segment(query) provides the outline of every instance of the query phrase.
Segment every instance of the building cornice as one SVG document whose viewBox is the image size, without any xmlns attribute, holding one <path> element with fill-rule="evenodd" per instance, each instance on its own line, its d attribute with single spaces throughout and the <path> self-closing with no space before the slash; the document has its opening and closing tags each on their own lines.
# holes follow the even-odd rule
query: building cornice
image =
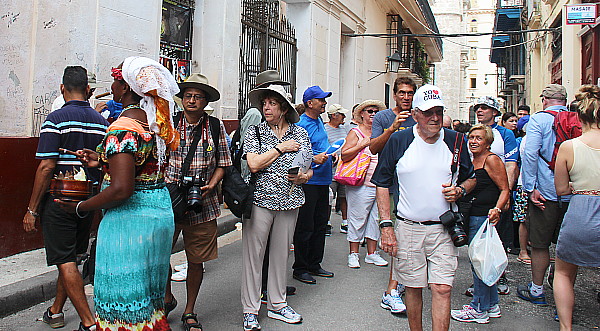
<svg viewBox="0 0 600 331">
<path fill-rule="evenodd" d="M 342 16 L 346 16 L 358 25 L 365 25 L 365 19 L 359 16 L 353 11 L 346 6 L 339 0 L 314 0 L 311 2 L 321 9 L 326 13 L 331 14 L 335 18 L 339 20 Z"/>
</svg>

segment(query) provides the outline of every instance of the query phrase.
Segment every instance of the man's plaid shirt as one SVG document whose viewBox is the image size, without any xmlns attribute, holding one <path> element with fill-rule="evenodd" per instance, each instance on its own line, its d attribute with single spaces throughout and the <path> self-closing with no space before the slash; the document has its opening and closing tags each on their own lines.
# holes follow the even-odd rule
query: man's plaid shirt
<svg viewBox="0 0 600 331">
<path fill-rule="evenodd" d="M 170 152 L 169 164 L 167 167 L 165 175 L 165 182 L 169 183 L 179 181 L 182 165 L 193 139 L 195 129 L 197 125 L 202 125 L 198 129 L 203 131 L 202 136 L 199 142 L 189 169 L 187 176 L 195 176 L 198 174 L 205 179 L 205 184 L 208 184 L 217 166 L 217 160 L 215 157 L 215 147 L 210 129 L 209 121 L 195 125 L 189 124 L 184 115 L 178 128 L 181 138 L 180 144 L 177 150 Z M 202 210 L 199 214 L 189 210 L 184 218 L 183 222 L 193 225 L 213 220 L 220 216 L 220 211 L 216 188 L 202 200 Z M 231 166 L 232 163 L 228 148 L 225 130 L 222 122 L 220 120 L 220 133 L 218 151 L 218 167 L 224 167 Z"/>
</svg>

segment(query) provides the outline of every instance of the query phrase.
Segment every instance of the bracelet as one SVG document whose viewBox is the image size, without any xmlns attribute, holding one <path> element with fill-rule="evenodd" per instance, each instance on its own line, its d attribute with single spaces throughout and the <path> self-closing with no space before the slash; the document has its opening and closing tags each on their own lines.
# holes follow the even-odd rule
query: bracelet
<svg viewBox="0 0 600 331">
<path fill-rule="evenodd" d="M 76 215 L 80 218 L 84 218 L 89 214 L 87 213 L 83 215 L 83 216 L 79 214 L 79 211 L 78 211 L 80 204 L 84 201 L 81 201 L 77 203 L 75 210 Z"/>
<path fill-rule="evenodd" d="M 466 189 L 461 185 L 457 185 L 456 187 L 461 189 L 462 193 L 461 192 L 461 197 L 465 196 L 467 193 L 466 194 Z"/>
<path fill-rule="evenodd" d="M 38 216 L 39 218 L 40 214 L 36 212 L 35 212 L 28 207 L 27 208 L 27 212 L 33 216 L 37 218 Z"/>
<path fill-rule="evenodd" d="M 500 208 L 496 206 L 497 207 L 495 207 L 491 210 L 495 210 L 499 212 L 497 213 L 502 213 L 502 210 Z"/>
<path fill-rule="evenodd" d="M 382 220 L 379 222 L 379 226 L 380 228 L 391 227 L 393 226 L 393 224 L 391 220 Z"/>
<path fill-rule="evenodd" d="M 276 146 L 273 148 L 281 155 L 285 154 Z"/>
</svg>

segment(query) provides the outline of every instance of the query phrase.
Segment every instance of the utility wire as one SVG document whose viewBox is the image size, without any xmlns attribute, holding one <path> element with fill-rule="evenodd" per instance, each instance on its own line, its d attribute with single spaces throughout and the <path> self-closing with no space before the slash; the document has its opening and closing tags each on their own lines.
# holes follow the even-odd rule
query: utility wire
<svg viewBox="0 0 600 331">
<path fill-rule="evenodd" d="M 548 30 L 555 31 L 555 29 L 560 29 L 560 27 L 549 29 L 536 29 L 540 31 L 532 30 L 508 31 L 509 32 L 513 32 L 520 33 L 524 31 L 529 32 L 545 32 L 540 36 L 526 41 L 521 43 L 503 46 L 493 47 L 483 47 L 467 45 L 448 39 L 450 37 L 442 37 L 440 33 L 434 31 L 426 24 L 412 14 L 401 1 L 397 2 L 402 6 L 407 13 L 417 22 L 430 32 L 433 38 L 441 38 L 448 42 L 464 47 L 472 49 L 487 49 L 492 50 L 499 49 L 503 49 L 520 46 L 528 43 L 535 42 L 545 36 L 547 31 L 541 31 L 544 30 Z M 507 33 L 507 30 L 502 32 Z"/>
<path fill-rule="evenodd" d="M 480 36 L 491 35 L 496 36 L 511 35 L 515 35 L 532 32 L 552 31 L 553 32 L 560 29 L 562 27 L 557 27 L 555 28 L 533 29 L 528 30 L 512 31 L 482 32 L 480 33 L 466 33 L 448 34 L 436 33 L 420 34 L 408 33 L 394 34 L 382 33 L 374 34 L 376 33 L 368 34 L 343 34 L 344 36 L 353 37 L 371 37 L 390 38 L 394 38 L 404 36 L 422 37 L 437 38 L 450 38 L 459 37 Z"/>
</svg>

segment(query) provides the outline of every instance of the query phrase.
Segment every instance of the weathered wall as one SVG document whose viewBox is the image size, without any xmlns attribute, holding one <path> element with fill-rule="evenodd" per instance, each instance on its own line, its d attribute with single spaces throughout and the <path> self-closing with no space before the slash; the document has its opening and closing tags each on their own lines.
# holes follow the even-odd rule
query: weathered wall
<svg viewBox="0 0 600 331">
<path fill-rule="evenodd" d="M 0 226 L 5 230 L 0 235 L 0 257 L 42 247 L 41 231 L 30 234 L 25 233 L 22 227 L 22 219 L 27 207 L 38 162 L 34 157 L 38 140 L 39 130 L 51 108 L 51 104 L 60 93 L 59 88 L 64 67 L 68 65 L 80 65 L 95 73 L 103 87 L 98 91 L 108 90 L 111 83 L 110 68 L 116 66 L 128 56 L 141 54 L 158 60 L 160 34 L 161 0 L 145 0 L 144 6 L 139 6 L 139 2 L 111 0 L 35 0 L 31 1 L 3 0 L 0 12 L 0 161 L 0 216 Z"/>
<path fill-rule="evenodd" d="M 68 65 L 80 65 L 97 74 L 100 83 L 108 90 L 110 83 L 110 68 L 119 64 L 126 56 L 143 55 L 157 59 L 160 34 L 161 0 L 145 1 L 145 5 L 141 6 L 129 1 L 107 0 L 82 0 L 75 2 L 71 0 L 58 0 L 54 1 L 40 0 L 28 1 L 4 0 L 2 9 L 0 27 L 0 83 L 3 89 L 0 93 L 0 136 L 16 136 L 20 137 L 37 136 L 41 125 L 50 110 L 53 100 L 60 94 L 59 87 L 64 67 Z M 138 33 L 129 33 L 129 31 L 141 31 Z"/>
</svg>

